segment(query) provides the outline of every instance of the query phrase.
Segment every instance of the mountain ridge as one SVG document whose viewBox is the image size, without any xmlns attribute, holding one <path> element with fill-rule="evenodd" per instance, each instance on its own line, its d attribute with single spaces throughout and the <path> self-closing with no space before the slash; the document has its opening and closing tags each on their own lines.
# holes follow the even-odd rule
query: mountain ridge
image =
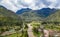
<svg viewBox="0 0 60 37">
<path fill-rule="evenodd" d="M 0 6 L 0 23 L 1 21 L 4 25 L 4 22 L 6 24 L 7 23 L 11 25 L 12 23 L 12 26 L 14 22 L 15 23 L 17 24 L 17 23 L 22 24 L 22 20 L 20 16 L 19 16 L 15 13 L 9 10 L 2 6 Z M 20 22 L 21 23 L 19 23 L 19 22 Z"/>
<path fill-rule="evenodd" d="M 58 15 L 59 15 L 60 10 L 56 10 L 56 9 L 44 8 L 44 9 L 41 9 L 42 10 L 41 13 L 40 10 L 37 10 L 37 13 L 36 10 L 33 10 L 28 8 L 27 9 L 22 9 L 22 11 L 23 13 L 20 13 L 18 14 L 18 13 L 15 13 L 7 9 L 4 7 L 3 6 L 0 6 L 0 15 L 2 15 L 6 17 L 7 16 L 7 17 L 15 18 L 15 19 L 20 19 L 20 16 L 23 20 L 25 20 L 25 21 L 32 21 L 33 20 L 34 21 L 35 20 L 35 21 L 40 21 L 43 20 L 43 21 L 48 21 L 49 20 L 55 19 L 55 16 L 56 16 L 57 19 L 57 16 L 59 17 Z M 44 15 L 45 13 L 44 13 L 46 10 L 48 10 L 46 14 L 51 14 L 47 16 Z M 52 12 L 49 12 L 51 10 Z M 7 10 L 7 12 L 5 12 Z M 4 9 L 2 10 L 2 9 Z M 42 12 L 43 11 L 43 13 Z M 55 14 L 57 14 L 55 15 Z M 43 10 L 44 10 L 44 11 Z M 19 11 L 20 12 L 20 11 Z M 7 13 L 8 12 L 8 13 Z M 40 13 L 39 12 L 40 12 Z M 43 15 L 43 16 L 42 16 Z M 53 18 L 54 17 L 54 18 Z M 57 20 L 58 20 L 58 19 Z"/>
<path fill-rule="evenodd" d="M 29 21 L 30 19 L 30 21 L 33 20 L 38 21 L 36 20 L 40 21 L 43 20 L 43 21 L 49 16 L 52 14 L 54 14 L 57 10 L 56 9 L 44 8 L 40 10 L 31 10 L 25 9 L 28 11 L 23 11 L 23 13 L 22 14 L 18 14 L 17 12 L 17 14 L 23 18 L 24 19 Z M 46 10 L 47 10 L 47 11 L 46 12 Z M 19 10 L 19 12 L 20 12 L 20 11 Z"/>
<path fill-rule="evenodd" d="M 19 10 L 15 13 L 17 14 L 21 14 L 25 12 L 30 12 L 28 11 L 36 12 L 36 14 L 38 14 L 40 16 L 46 17 L 50 15 L 52 13 L 56 11 L 57 10 L 53 8 L 53 9 L 48 8 L 44 8 L 37 10 L 33 10 L 28 8 L 24 8 L 24 9 Z"/>
</svg>

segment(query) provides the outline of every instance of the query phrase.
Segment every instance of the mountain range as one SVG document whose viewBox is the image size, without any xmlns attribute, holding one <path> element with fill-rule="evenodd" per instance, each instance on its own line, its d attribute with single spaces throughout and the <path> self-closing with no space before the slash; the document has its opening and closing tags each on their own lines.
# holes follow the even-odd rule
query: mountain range
<svg viewBox="0 0 60 37">
<path fill-rule="evenodd" d="M 0 17 L 7 17 L 20 20 L 23 19 L 23 21 L 28 21 L 26 22 L 33 21 L 59 21 L 60 19 L 60 10 L 58 9 L 56 9 L 52 8 L 54 9 L 47 8 L 43 8 L 39 10 L 34 10 L 27 8 L 23 8 L 19 10 L 15 13 L 14 12 L 9 10 L 2 6 L 0 6 Z"/>
<path fill-rule="evenodd" d="M 57 10 L 53 8 L 53 9 L 48 8 L 44 8 L 37 10 L 33 10 L 28 8 L 24 8 L 22 9 L 17 11 L 16 14 L 21 14 L 25 12 L 30 12 L 30 11 L 35 13 L 42 17 L 46 17 L 55 12 Z"/>
<path fill-rule="evenodd" d="M 55 13 L 57 10 L 53 8 L 53 9 L 48 8 L 44 8 L 37 10 L 33 10 L 28 8 L 24 8 L 24 9 L 19 10 L 15 13 L 17 14 L 23 18 L 28 21 L 34 20 L 38 21 L 36 20 L 43 20 L 47 18 L 49 16 Z"/>
</svg>

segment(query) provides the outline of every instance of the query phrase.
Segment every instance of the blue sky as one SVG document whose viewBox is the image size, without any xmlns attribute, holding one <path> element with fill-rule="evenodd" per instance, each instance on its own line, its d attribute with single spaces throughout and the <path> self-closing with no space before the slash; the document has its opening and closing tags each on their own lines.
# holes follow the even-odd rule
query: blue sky
<svg viewBox="0 0 60 37">
<path fill-rule="evenodd" d="M 34 10 L 40 9 L 43 8 L 48 8 L 46 7 L 53 8 L 60 9 L 60 0 L 0 0 L 0 5 L 2 5 L 8 9 L 14 11 L 15 12 L 20 9 L 25 8 L 30 8 Z"/>
</svg>

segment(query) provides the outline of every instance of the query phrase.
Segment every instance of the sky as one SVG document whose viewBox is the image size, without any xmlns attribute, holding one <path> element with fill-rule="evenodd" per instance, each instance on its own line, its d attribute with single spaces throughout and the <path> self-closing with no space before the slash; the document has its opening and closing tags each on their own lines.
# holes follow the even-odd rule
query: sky
<svg viewBox="0 0 60 37">
<path fill-rule="evenodd" d="M 60 9 L 60 0 L 0 0 L 0 5 L 4 6 L 5 7 L 10 10 L 14 11 L 15 13 L 18 9 L 19 10 L 23 8 L 29 8 L 35 10 L 36 10 L 44 8 L 53 8 Z"/>
</svg>

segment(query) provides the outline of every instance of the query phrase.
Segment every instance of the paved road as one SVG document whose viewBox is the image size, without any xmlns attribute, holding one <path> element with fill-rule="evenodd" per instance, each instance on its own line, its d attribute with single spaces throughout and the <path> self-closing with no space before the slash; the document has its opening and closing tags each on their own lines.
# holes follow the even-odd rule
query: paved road
<svg viewBox="0 0 60 37">
<path fill-rule="evenodd" d="M 28 33 L 28 36 L 31 37 L 35 37 L 32 31 L 32 27 L 31 24 L 27 24 L 28 26 L 28 31 L 27 29 Z"/>
</svg>

